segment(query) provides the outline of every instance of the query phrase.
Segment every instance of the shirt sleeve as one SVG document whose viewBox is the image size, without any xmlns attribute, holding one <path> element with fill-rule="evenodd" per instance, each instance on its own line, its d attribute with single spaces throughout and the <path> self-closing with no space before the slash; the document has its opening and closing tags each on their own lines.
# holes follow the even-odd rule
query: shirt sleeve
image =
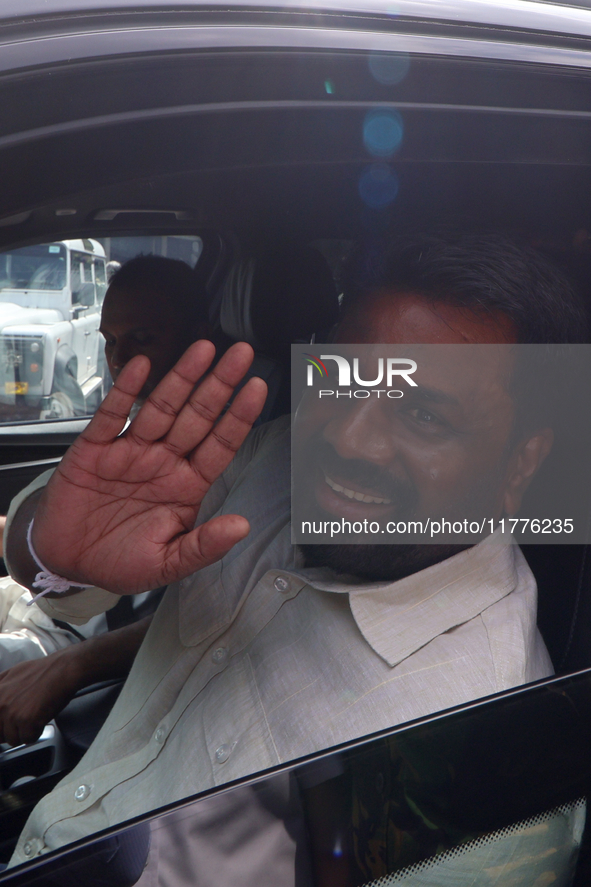
<svg viewBox="0 0 591 887">
<path fill-rule="evenodd" d="M 21 593 L 10 609 L 2 624 L 2 631 L 0 635 L 0 670 L 3 671 L 19 662 L 43 657 L 60 650 L 80 641 L 81 637 L 90 637 L 107 631 L 107 626 L 104 614 L 96 616 L 88 621 L 76 635 L 73 630 L 68 630 L 66 623 L 61 623 L 63 627 L 59 626 L 35 604 L 31 604 L 32 598 L 31 594 L 8 578 L 0 580 L 0 592 L 3 599 L 6 594 L 11 595 L 14 590 Z"/>
<path fill-rule="evenodd" d="M 65 621 L 76 625 L 86 623 L 91 617 L 109 610 L 119 602 L 120 596 L 96 587 L 89 587 L 74 595 L 63 597 L 50 598 L 44 597 L 39 599 L 37 604 L 44 613 L 50 617 Z M 14 515 L 27 498 L 45 486 L 51 477 L 55 468 L 43 473 L 36 478 L 12 500 L 7 517 L 4 538 L 7 538 Z M 9 552 L 4 551 L 4 559 L 8 572 L 12 575 Z"/>
</svg>

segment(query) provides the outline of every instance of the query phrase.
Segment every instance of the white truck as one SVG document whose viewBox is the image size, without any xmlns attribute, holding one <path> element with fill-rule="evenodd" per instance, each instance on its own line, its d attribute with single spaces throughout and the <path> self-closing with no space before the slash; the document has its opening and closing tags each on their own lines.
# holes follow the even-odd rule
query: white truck
<svg viewBox="0 0 591 887">
<path fill-rule="evenodd" d="M 104 249 L 95 239 L 63 241 L 23 247 L 0 254 L 0 403 L 4 421 L 14 413 L 14 419 L 55 419 L 86 415 L 94 412 L 102 396 L 105 371 L 103 340 L 99 330 L 101 306 L 107 287 L 106 258 Z"/>
</svg>

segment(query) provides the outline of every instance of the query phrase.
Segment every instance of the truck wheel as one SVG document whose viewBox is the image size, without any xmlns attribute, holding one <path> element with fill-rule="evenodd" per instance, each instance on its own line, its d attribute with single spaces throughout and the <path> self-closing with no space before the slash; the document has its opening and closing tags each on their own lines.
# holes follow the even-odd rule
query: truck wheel
<svg viewBox="0 0 591 887">
<path fill-rule="evenodd" d="M 45 409 L 41 410 L 39 418 L 43 420 L 73 418 L 75 414 L 74 406 L 70 398 L 67 394 L 58 391 L 50 394 L 49 404 Z"/>
<path fill-rule="evenodd" d="M 77 361 L 74 355 L 69 353 L 69 349 L 65 347 L 57 352 L 54 370 L 52 389 L 49 400 L 49 418 L 69 418 L 87 415 L 84 395 L 76 378 Z"/>
</svg>

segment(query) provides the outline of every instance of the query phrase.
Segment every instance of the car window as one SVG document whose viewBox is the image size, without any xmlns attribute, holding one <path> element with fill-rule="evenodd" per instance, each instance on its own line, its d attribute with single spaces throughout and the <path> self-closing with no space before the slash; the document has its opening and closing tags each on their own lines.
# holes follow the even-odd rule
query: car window
<svg viewBox="0 0 591 887">
<path fill-rule="evenodd" d="M 318 887 L 376 885 L 490 885 L 509 887 L 516 883 L 570 883 L 577 870 L 576 885 L 585 885 L 591 859 L 582 839 L 585 819 L 584 801 L 591 774 L 587 722 L 583 712 L 590 700 L 590 673 L 560 679 L 417 723 L 272 771 L 255 780 L 243 780 L 229 788 L 211 790 L 172 809 L 155 811 L 139 824 L 127 824 L 68 850 L 55 853 L 39 868 L 33 865 L 0 879 L 4 884 L 33 885 L 50 876 L 66 878 L 69 866 L 91 887 L 104 877 L 104 862 L 118 848 L 113 838 L 119 833 L 122 846 L 134 847 L 140 859 L 138 872 L 148 863 L 139 886 L 158 874 L 172 884 L 182 884 L 183 870 L 223 881 L 232 871 L 239 854 L 242 860 L 241 884 L 253 887 L 270 874 L 262 869 L 270 864 L 275 884 L 288 870 L 281 855 L 262 857 L 257 849 L 266 838 L 280 842 L 268 812 L 280 805 L 292 813 L 292 837 L 299 839 L 298 877 Z M 234 816 L 240 808 L 249 810 L 250 828 L 236 849 Z M 208 852 L 208 841 L 226 848 L 223 860 Z M 202 823 L 215 818 L 215 830 L 202 834 Z M 300 816 L 304 831 L 297 832 L 296 815 Z M 6 826 L 11 814 L 2 812 Z"/>
<path fill-rule="evenodd" d="M 20 290 L 38 289 L 45 290 L 59 290 L 65 285 L 67 266 L 65 248 L 57 244 L 51 244 L 32 247 L 25 247 L 3 254 L 1 259 L 2 267 L 2 301 L 9 301 Z"/>
<path fill-rule="evenodd" d="M 93 413 L 112 384 L 104 354 L 104 340 L 100 331 L 101 309 L 108 286 L 108 273 L 138 254 L 168 255 L 195 267 L 201 253 L 202 239 L 194 235 L 165 236 L 84 238 L 14 248 L 0 254 L 0 427 L 28 424 L 30 433 L 45 433 L 50 424 L 58 420 L 61 424 L 51 426 L 57 434 L 66 430 L 62 420 L 78 420 Z"/>
<path fill-rule="evenodd" d="M 575 646 L 581 667 L 588 667 L 588 634 L 578 632 L 590 568 L 585 545 L 544 558 L 533 543 L 522 556 L 517 548 L 447 551 L 407 573 L 371 552 L 360 567 L 353 553 L 296 550 L 289 529 L 289 421 L 290 344 L 304 348 L 310 378 L 325 378 L 324 357 L 351 293 L 372 289 L 396 242 L 412 239 L 414 270 L 426 267 L 433 242 L 455 230 L 497 245 L 503 260 L 469 264 L 469 254 L 458 252 L 466 292 L 484 267 L 497 287 L 514 257 L 535 254 L 541 263 L 525 282 L 531 327 L 545 312 L 544 294 L 577 292 L 589 308 L 590 265 L 588 74 L 561 44 L 559 65 L 532 40 L 530 62 L 490 61 L 490 52 L 511 54 L 500 40 L 479 57 L 474 41 L 443 58 L 424 52 L 347 49 L 235 50 L 84 63 L 101 74 L 92 126 L 68 65 L 55 72 L 50 84 L 72 98 L 50 114 L 36 105 L 48 130 L 37 140 L 28 102 L 13 100 L 23 148 L 13 163 L 42 170 L 14 196 L 5 181 L 7 220 L 0 309 L 6 308 L 0 388 L 5 440 L 18 427 L 42 431 L 92 414 L 110 382 L 99 336 L 100 311 L 110 276 L 141 253 L 166 256 L 202 269 L 210 300 L 211 332 L 220 355 L 235 341 L 248 340 L 256 351 L 252 374 L 266 379 L 269 394 L 260 424 L 206 502 L 198 520 L 236 513 L 249 517 L 251 535 L 221 561 L 169 587 L 108 727 L 85 761 L 106 770 L 61 786 L 56 821 L 33 820 L 21 843 L 19 861 L 68 842 L 67 820 L 81 816 L 90 832 L 320 751 L 571 668 Z M 587 778 L 567 776 L 555 793 L 525 804 L 522 788 L 494 797 L 495 774 L 502 772 L 509 788 L 519 759 L 536 786 L 548 785 L 539 761 L 527 770 L 536 730 L 502 762 L 485 740 L 510 736 L 519 717 L 543 730 L 519 692 L 502 731 L 441 727 L 361 751 L 345 748 L 320 775 L 302 774 L 296 788 L 315 854 L 328 855 L 319 884 L 411 883 L 439 852 L 452 868 L 474 850 L 487 873 L 495 867 L 481 851 L 500 839 L 550 834 L 535 871 L 540 883 L 568 883 L 580 841 Z M 429 482 L 443 476 L 442 463 L 427 458 L 443 438 L 435 411 L 418 404 L 409 419 L 419 424 L 426 456 L 409 467 L 395 451 L 382 414 L 372 419 L 377 436 L 373 473 L 358 464 L 374 440 L 361 423 L 344 440 L 342 412 L 311 441 L 311 452 L 327 456 L 321 472 L 303 458 L 302 482 L 314 481 L 327 509 L 386 508 L 413 489 L 419 471 Z M 90 220 L 58 240 L 29 244 L 29 232 L 60 216 Z M 185 231 L 193 218 L 207 224 L 202 236 L 145 234 L 167 215 Z M 574 320 L 581 343 L 587 340 L 585 310 L 569 316 L 566 298 L 546 329 Z M 81 168 L 49 163 L 54 155 L 99 158 L 91 180 Z M 487 334 L 500 327 L 483 285 L 477 319 Z M 375 329 L 369 308 L 349 314 L 349 336 Z M 510 466 L 546 451 L 550 436 L 539 434 Z M 449 329 L 471 314 L 459 297 L 441 323 Z M 478 776 L 487 772 L 491 794 L 479 809 Z M 444 275 L 426 301 L 453 290 Z M 403 276 L 396 294 L 413 295 L 414 278 Z M 544 853 L 559 860 L 560 873 L 545 868 Z M 545 625 L 537 629 L 536 579 Z M 114 759 L 123 777 L 102 779 Z M 562 703 L 561 685 L 551 684 L 547 694 Z M 476 360 L 462 376 L 470 382 L 481 367 Z M 459 448 L 469 436 L 464 425 L 453 437 Z M 275 819 L 293 822 L 287 801 Z M 493 432 L 472 448 L 480 459 Z M 514 484 L 524 488 L 534 473 L 523 471 Z M 520 846 L 528 860 L 538 852 L 526 841 Z M 470 392 L 470 404 L 481 406 L 480 392 Z M 26 92 L 26 72 L 14 90 Z M 498 446 L 507 458 L 510 436 Z M 490 473 L 478 486 L 489 493 Z"/>
</svg>

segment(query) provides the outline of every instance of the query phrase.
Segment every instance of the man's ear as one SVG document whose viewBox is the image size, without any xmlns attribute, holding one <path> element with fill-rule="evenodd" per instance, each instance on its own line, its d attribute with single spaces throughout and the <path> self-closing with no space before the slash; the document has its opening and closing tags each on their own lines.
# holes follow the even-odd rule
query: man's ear
<svg viewBox="0 0 591 887">
<path fill-rule="evenodd" d="M 554 437 L 552 429 L 546 428 L 539 431 L 533 436 L 521 442 L 516 448 L 512 456 L 509 467 L 508 478 L 503 500 L 504 512 L 510 516 L 516 514 L 520 507 L 524 493 L 552 448 Z"/>
</svg>

